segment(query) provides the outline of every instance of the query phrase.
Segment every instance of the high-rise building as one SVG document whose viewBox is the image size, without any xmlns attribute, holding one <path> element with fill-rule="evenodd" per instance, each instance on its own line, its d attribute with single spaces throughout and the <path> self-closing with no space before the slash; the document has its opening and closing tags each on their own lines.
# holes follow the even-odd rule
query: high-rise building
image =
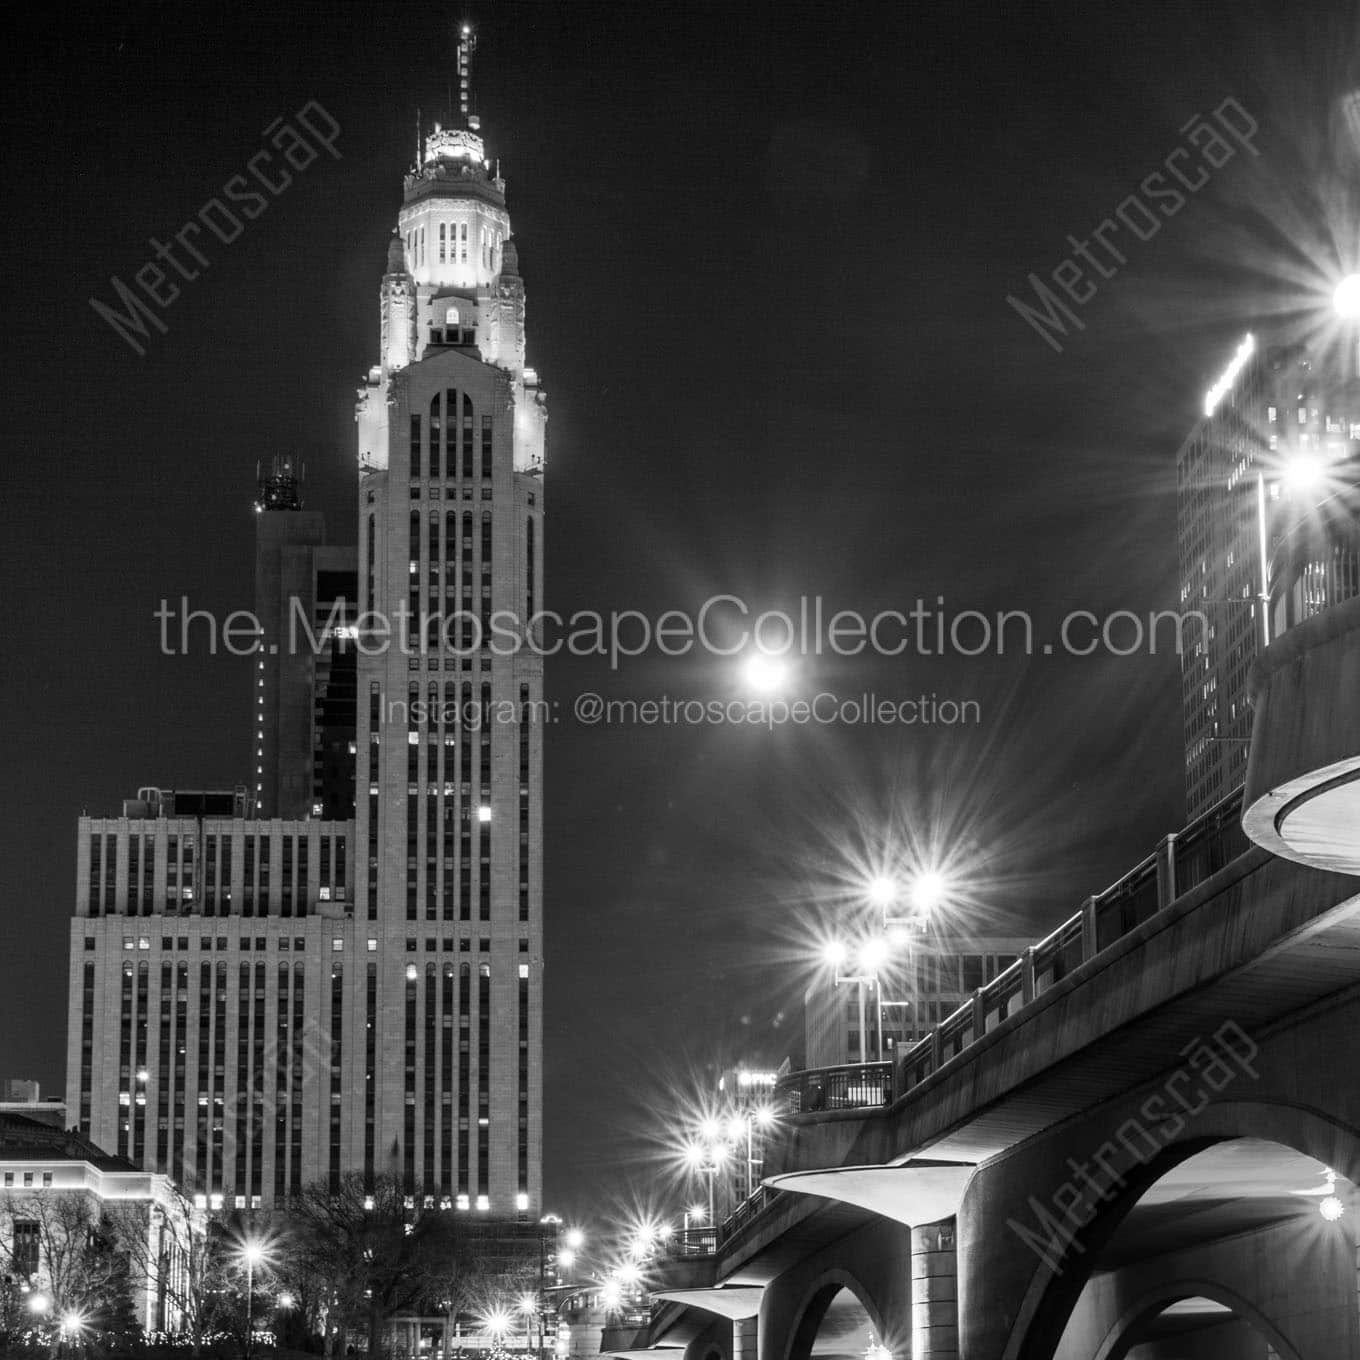
<svg viewBox="0 0 1360 1360">
<path fill-rule="evenodd" d="M 354 547 L 326 546 L 323 516 L 302 506 L 301 475 L 288 459 L 276 459 L 268 476 L 259 479 L 256 512 L 255 616 L 259 629 L 255 668 L 255 799 L 259 816 L 347 820 L 353 818 L 356 723 L 356 673 L 357 561 Z"/>
<path fill-rule="evenodd" d="M 1251 730 L 1248 676 L 1259 650 L 1280 631 L 1360 590 L 1352 516 L 1334 512 L 1355 481 L 1354 457 L 1360 432 L 1360 393 L 1353 350 L 1348 344 L 1263 346 L 1250 334 L 1242 340 L 1222 374 L 1205 395 L 1202 414 L 1177 453 L 1178 522 L 1186 797 L 1189 818 L 1199 817 L 1243 782 Z"/>
<path fill-rule="evenodd" d="M 256 570 L 261 650 L 256 656 L 249 786 L 217 795 L 146 789 L 115 818 L 81 818 L 70 974 L 68 1093 L 82 1133 L 145 1168 L 167 1172 L 213 1207 L 267 1208 L 304 1184 L 349 1173 L 401 1175 L 416 1203 L 489 1216 L 536 1218 L 541 1198 L 542 896 L 541 657 L 518 641 L 543 599 L 544 396 L 525 358 L 525 301 L 500 178 L 467 105 L 468 32 L 460 45 L 461 116 L 427 136 L 408 175 L 380 289 L 379 358 L 358 392 L 358 554 L 325 546 L 320 518 L 303 509 L 292 465 L 279 462 L 260 485 Z"/>
</svg>

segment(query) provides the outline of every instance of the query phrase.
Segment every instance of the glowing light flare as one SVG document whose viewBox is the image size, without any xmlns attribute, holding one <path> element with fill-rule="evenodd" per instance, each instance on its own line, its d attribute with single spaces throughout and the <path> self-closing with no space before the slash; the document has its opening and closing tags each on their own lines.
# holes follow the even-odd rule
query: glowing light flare
<svg viewBox="0 0 1360 1360">
<path fill-rule="evenodd" d="M 899 886 L 896 880 L 886 875 L 876 875 L 867 886 L 867 895 L 872 905 L 885 909 L 891 906 L 898 898 Z"/>
<path fill-rule="evenodd" d="M 858 963 L 867 975 L 874 975 L 885 966 L 889 956 L 889 944 L 883 936 L 871 936 L 860 944 L 858 955 Z"/>
<path fill-rule="evenodd" d="M 558 1252 L 556 1259 L 559 1266 L 564 1269 L 569 1269 L 575 1264 L 576 1258 L 576 1253 L 569 1249 L 564 1249 Z"/>
<path fill-rule="evenodd" d="M 875 1338 L 871 1339 L 864 1353 L 864 1360 L 892 1360 L 892 1353 Z"/>
<path fill-rule="evenodd" d="M 1289 457 L 1283 465 L 1281 471 L 1282 479 L 1289 490 L 1296 493 L 1306 493 L 1318 490 L 1326 478 L 1325 465 L 1315 454 L 1299 452 Z"/>
<path fill-rule="evenodd" d="M 63 1335 L 69 1337 L 77 1336 L 87 1328 L 88 1322 L 86 1316 L 76 1310 L 69 1310 L 62 1315 L 60 1325 Z"/>
<path fill-rule="evenodd" d="M 831 940 L 824 945 L 822 951 L 823 960 L 829 965 L 838 968 L 847 961 L 849 954 L 848 948 L 844 942 L 839 940 Z"/>
<path fill-rule="evenodd" d="M 579 1228 L 570 1228 L 566 1233 L 564 1237 L 565 1246 L 572 1251 L 578 1251 L 584 1246 L 586 1238 L 584 1232 Z"/>
<path fill-rule="evenodd" d="M 910 895 L 912 904 L 916 911 L 923 916 L 930 916 L 943 905 L 949 895 L 950 885 L 947 876 L 938 870 L 925 870 L 918 874 L 912 882 Z"/>
<path fill-rule="evenodd" d="M 783 658 L 759 651 L 750 654 L 743 663 L 742 672 L 745 683 L 753 691 L 763 694 L 773 694 L 786 689 L 792 675 L 792 667 Z"/>
<path fill-rule="evenodd" d="M 1344 1205 L 1340 1198 L 1334 1195 L 1330 1195 L 1321 1200 L 1319 1207 L 1319 1211 L 1324 1220 L 1331 1222 L 1336 1222 L 1342 1217 L 1345 1211 Z"/>
<path fill-rule="evenodd" d="M 27 1306 L 30 1312 L 41 1315 L 47 1313 L 50 1307 L 50 1301 L 47 1296 L 41 1293 L 35 1293 L 30 1295 L 27 1301 Z"/>
<path fill-rule="evenodd" d="M 1349 274 L 1338 284 L 1333 294 L 1333 306 L 1336 313 L 1343 320 L 1360 320 L 1360 274 Z"/>
<path fill-rule="evenodd" d="M 508 1334 L 513 1328 L 514 1323 L 513 1316 L 507 1308 L 499 1305 L 488 1310 L 480 1319 L 483 1328 L 491 1337 L 500 1338 Z"/>
<path fill-rule="evenodd" d="M 614 1278 L 608 1278 L 602 1284 L 600 1291 L 601 1304 L 608 1310 L 612 1311 L 620 1308 L 623 1298 L 623 1288 L 620 1282 Z"/>
<path fill-rule="evenodd" d="M 516 1302 L 516 1308 L 521 1314 L 531 1315 L 537 1312 L 538 1306 L 538 1300 L 536 1295 L 527 1292 L 520 1295 Z"/>
</svg>

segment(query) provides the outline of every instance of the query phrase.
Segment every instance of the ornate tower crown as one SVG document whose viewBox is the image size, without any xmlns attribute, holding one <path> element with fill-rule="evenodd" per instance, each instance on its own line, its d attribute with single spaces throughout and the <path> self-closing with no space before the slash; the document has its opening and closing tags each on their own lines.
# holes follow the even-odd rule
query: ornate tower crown
<svg viewBox="0 0 1360 1360">
<path fill-rule="evenodd" d="M 473 130 L 440 128 L 437 124 L 434 132 L 426 138 L 423 164 L 429 166 L 441 161 L 464 161 L 479 166 L 485 164 L 485 150 L 482 138 Z"/>
</svg>

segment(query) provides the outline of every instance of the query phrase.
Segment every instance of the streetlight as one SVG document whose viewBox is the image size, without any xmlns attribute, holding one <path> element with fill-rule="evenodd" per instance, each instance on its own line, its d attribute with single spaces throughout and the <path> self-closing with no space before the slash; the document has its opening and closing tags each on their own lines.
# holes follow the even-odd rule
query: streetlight
<svg viewBox="0 0 1360 1360">
<path fill-rule="evenodd" d="M 857 991 L 861 1061 L 867 1061 L 868 1038 L 866 1022 L 866 987 L 878 987 L 877 966 L 886 959 L 886 943 L 880 938 L 865 941 L 859 948 L 857 961 L 860 972 L 842 973 L 841 968 L 850 961 L 850 948 L 840 941 L 832 941 L 824 947 L 823 956 L 826 962 L 832 966 L 834 984 L 855 983 Z M 881 1004 L 878 1008 L 878 1043 L 881 1052 Z"/>
<path fill-rule="evenodd" d="M 1336 314 L 1343 320 L 1360 320 L 1360 274 L 1349 274 L 1337 286 L 1333 295 L 1333 303 Z"/>
<path fill-rule="evenodd" d="M 253 1328 L 253 1284 L 255 1267 L 265 1264 L 267 1253 L 264 1245 L 259 1239 L 247 1238 L 241 1245 L 239 1256 L 246 1268 L 247 1286 L 247 1299 L 243 1353 L 246 1360 L 250 1357 L 251 1336 Z"/>
<path fill-rule="evenodd" d="M 500 1341 L 510 1332 L 513 1326 L 513 1317 L 509 1310 L 502 1305 L 495 1305 L 484 1314 L 481 1319 L 485 1331 L 491 1336 L 494 1341 Z"/>
<path fill-rule="evenodd" d="M 696 1141 L 689 1144 L 685 1150 L 685 1159 L 691 1169 L 708 1175 L 708 1222 L 716 1224 L 716 1197 L 715 1186 L 716 1174 L 728 1158 L 729 1150 L 717 1137 L 704 1141 Z"/>
<path fill-rule="evenodd" d="M 538 1310 L 538 1297 L 531 1293 L 526 1292 L 520 1295 L 516 1303 L 517 1310 L 524 1316 L 526 1331 L 526 1350 L 532 1349 L 532 1321 Z"/>
</svg>

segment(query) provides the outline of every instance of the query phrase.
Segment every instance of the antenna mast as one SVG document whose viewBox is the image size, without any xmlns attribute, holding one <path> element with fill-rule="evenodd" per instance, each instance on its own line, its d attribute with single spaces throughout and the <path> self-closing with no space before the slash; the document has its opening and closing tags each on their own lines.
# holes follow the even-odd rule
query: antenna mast
<svg viewBox="0 0 1360 1360">
<path fill-rule="evenodd" d="M 470 73 L 471 55 L 476 50 L 477 36 L 470 24 L 464 22 L 460 29 L 458 51 L 459 110 L 465 125 L 474 130 L 479 126 L 479 119 L 470 113 Z"/>
</svg>

